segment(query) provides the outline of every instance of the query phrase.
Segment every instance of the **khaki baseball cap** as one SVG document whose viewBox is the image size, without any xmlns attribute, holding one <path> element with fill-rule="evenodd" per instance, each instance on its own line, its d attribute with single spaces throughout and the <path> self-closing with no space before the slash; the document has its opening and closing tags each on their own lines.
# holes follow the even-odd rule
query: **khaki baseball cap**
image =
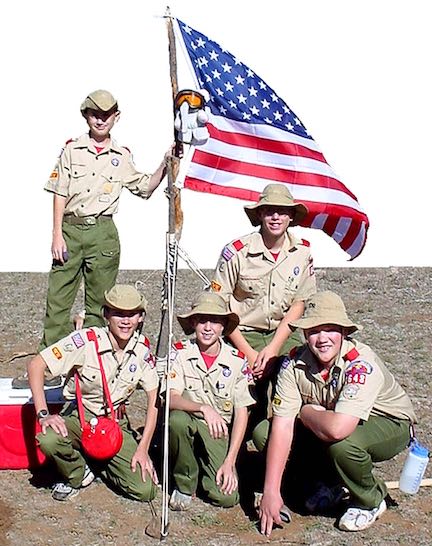
<svg viewBox="0 0 432 546">
<path fill-rule="evenodd" d="M 109 91 L 103 90 L 96 90 L 89 94 L 81 105 L 80 109 L 82 113 L 87 109 L 91 109 L 100 111 L 107 112 L 117 106 L 117 101 Z"/>
<path fill-rule="evenodd" d="M 353 323 L 348 317 L 345 306 L 339 295 L 331 291 L 323 291 L 313 294 L 305 303 L 305 310 L 302 318 L 290 323 L 289 326 L 295 328 L 307 329 L 326 324 L 338 325 L 344 328 L 347 334 L 351 334 L 357 331 L 362 330 L 362 326 Z"/>
<path fill-rule="evenodd" d="M 244 208 L 247 215 L 253 226 L 257 226 L 261 224 L 258 213 L 258 209 L 263 206 L 278 206 L 289 207 L 293 209 L 293 218 L 290 224 L 292 226 L 298 225 L 308 212 L 307 207 L 302 203 L 295 203 L 292 195 L 285 184 L 269 184 L 264 189 L 256 203 L 251 205 L 245 205 Z"/>
<path fill-rule="evenodd" d="M 176 316 L 186 335 L 191 335 L 194 331 L 191 321 L 192 317 L 199 315 L 206 315 L 218 317 L 225 317 L 227 320 L 224 330 L 224 335 L 228 335 L 239 325 L 239 318 L 237 314 L 229 311 L 223 298 L 215 293 L 206 291 L 200 294 L 197 299 L 193 302 L 190 312 Z"/>
<path fill-rule="evenodd" d="M 145 311 L 147 304 L 145 297 L 140 294 L 134 286 L 118 284 L 113 286 L 110 290 L 104 292 L 105 306 L 115 310 L 130 311 L 136 310 L 137 311 Z"/>
</svg>

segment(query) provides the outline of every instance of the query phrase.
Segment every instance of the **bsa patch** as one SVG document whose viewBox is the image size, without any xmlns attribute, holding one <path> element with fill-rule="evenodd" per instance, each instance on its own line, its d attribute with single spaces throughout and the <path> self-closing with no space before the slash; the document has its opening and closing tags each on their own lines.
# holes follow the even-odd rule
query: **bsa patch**
<svg viewBox="0 0 432 546">
<path fill-rule="evenodd" d="M 222 257 L 227 261 L 231 260 L 234 255 L 234 254 L 226 245 L 222 251 Z"/>
<path fill-rule="evenodd" d="M 136 363 L 131 363 L 129 367 L 129 371 L 133 373 L 137 370 L 137 366 Z"/>
<path fill-rule="evenodd" d="M 359 385 L 353 384 L 347 384 L 343 389 L 341 393 L 341 397 L 343 397 L 349 400 L 352 400 L 356 398 L 360 389 Z"/>
<path fill-rule="evenodd" d="M 282 401 L 279 396 L 274 396 L 273 401 L 272 401 L 275 406 L 280 406 L 282 402 Z"/>
<path fill-rule="evenodd" d="M 213 280 L 211 282 L 211 289 L 215 292 L 220 292 L 222 287 L 220 284 Z"/>
<path fill-rule="evenodd" d="M 76 334 L 72 335 L 72 340 L 76 347 L 79 348 L 85 345 L 85 343 L 80 334 L 81 333 L 74 333 Z"/>
<path fill-rule="evenodd" d="M 116 167 L 120 164 L 118 163 L 120 163 L 118 158 L 112 158 L 111 160 L 111 164 Z"/>
<path fill-rule="evenodd" d="M 57 346 L 56 346 L 52 348 L 52 351 L 55 357 L 59 360 L 61 359 L 63 355 Z"/>
</svg>

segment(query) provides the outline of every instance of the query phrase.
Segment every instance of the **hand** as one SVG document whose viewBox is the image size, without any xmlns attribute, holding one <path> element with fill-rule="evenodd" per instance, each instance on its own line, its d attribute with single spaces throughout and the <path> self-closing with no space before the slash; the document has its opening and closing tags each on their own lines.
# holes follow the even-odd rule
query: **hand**
<svg viewBox="0 0 432 546">
<path fill-rule="evenodd" d="M 234 465 L 229 462 L 225 460 L 224 462 L 217 472 L 216 477 L 216 483 L 223 494 L 229 495 L 236 491 L 238 487 L 238 478 L 236 470 Z"/>
<path fill-rule="evenodd" d="M 53 235 L 53 237 L 51 248 L 52 258 L 57 262 L 64 264 L 65 260 L 64 258 L 67 254 L 67 246 L 62 234 Z"/>
<path fill-rule="evenodd" d="M 208 405 L 204 405 L 199 409 L 202 413 L 208 427 L 210 435 L 213 439 L 219 439 L 223 437 L 228 437 L 228 429 L 227 425 L 224 420 L 221 416 L 215 409 Z"/>
<path fill-rule="evenodd" d="M 68 435 L 68 431 L 63 418 L 57 414 L 49 415 L 39 420 L 39 425 L 40 423 L 42 433 L 45 434 L 48 427 L 51 427 L 56 433 L 61 435 L 61 436 L 66 438 Z"/>
<path fill-rule="evenodd" d="M 282 521 L 280 517 L 280 511 L 283 505 L 283 501 L 280 493 L 264 493 L 263 497 L 262 497 L 259 509 L 259 516 L 261 523 L 260 529 L 262 534 L 270 537 L 273 528 L 273 524 L 282 525 Z"/>
<path fill-rule="evenodd" d="M 157 474 L 152 461 L 150 457 L 146 451 L 142 450 L 138 447 L 135 453 L 132 458 L 131 463 L 131 468 L 133 472 L 136 472 L 138 463 L 141 469 L 142 478 L 145 483 L 146 480 L 146 476 L 149 475 L 154 484 L 158 485 L 159 482 Z"/>
<path fill-rule="evenodd" d="M 252 370 L 254 377 L 258 378 L 258 379 L 270 373 L 278 357 L 278 352 L 274 351 L 270 345 L 268 345 L 258 353 Z"/>
</svg>

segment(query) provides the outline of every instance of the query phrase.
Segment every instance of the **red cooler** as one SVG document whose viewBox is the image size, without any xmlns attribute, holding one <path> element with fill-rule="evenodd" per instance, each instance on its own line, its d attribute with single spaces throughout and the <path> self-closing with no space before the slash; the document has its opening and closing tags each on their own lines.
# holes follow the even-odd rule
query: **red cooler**
<svg viewBox="0 0 432 546">
<path fill-rule="evenodd" d="M 30 389 L 12 389 L 12 378 L 0 378 L 0 469 L 23 469 L 34 468 L 40 465 L 45 461 L 45 457 L 36 444 L 35 435 L 41 430 L 36 417 Z M 44 388 L 50 412 L 59 412 L 64 402 L 62 395 L 63 387 Z"/>
</svg>

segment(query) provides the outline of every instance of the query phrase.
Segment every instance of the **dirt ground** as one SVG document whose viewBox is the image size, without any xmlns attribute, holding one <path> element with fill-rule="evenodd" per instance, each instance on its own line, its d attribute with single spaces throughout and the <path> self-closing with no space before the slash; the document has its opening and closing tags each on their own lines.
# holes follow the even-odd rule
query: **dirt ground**
<svg viewBox="0 0 432 546">
<path fill-rule="evenodd" d="M 335 269 L 317 270 L 319 289 L 332 289 L 343 297 L 351 318 L 365 327 L 358 338 L 371 345 L 384 360 L 411 397 L 418 417 L 417 435 L 424 444 L 432 448 L 431 400 L 432 296 L 431 268 Z M 143 531 L 150 520 L 149 506 L 125 499 L 110 490 L 102 482 L 94 483 L 69 502 L 61 503 L 52 500 L 49 489 L 56 475 L 49 465 L 37 470 L 0 470 L 0 545 L 58 546 L 149 545 L 159 542 L 145 535 Z M 237 546 L 251 544 L 319 545 L 432 545 L 432 487 L 425 487 L 415 496 L 404 495 L 397 488 L 390 492 L 395 503 L 371 529 L 357 534 L 344 533 L 335 528 L 335 518 L 305 516 L 294 512 L 292 523 L 274 531 L 270 540 L 259 534 L 247 501 L 241 506 L 228 510 L 218 509 L 196 500 L 187 513 L 170 513 L 169 535 L 163 541 L 166 545 L 187 546 Z M 41 333 L 48 275 L 33 273 L 0 273 L 0 290 L 2 305 L 0 309 L 0 377 L 13 377 L 24 370 L 29 357 L 19 355 L 35 351 Z M 130 283 L 142 281 L 150 306 L 146 321 L 146 332 L 154 347 L 159 331 L 161 271 L 121 271 L 119 281 Z M 202 286 L 200 279 L 189 271 L 179 270 L 177 287 L 177 311 L 183 311 Z M 405 456 L 404 452 L 393 460 L 377 465 L 376 472 L 389 481 L 398 480 Z M 130 413 L 134 426 L 139 427 L 145 407 L 145 394 L 138 390 L 133 396 Z M 247 483 L 258 475 L 252 465 L 243 468 Z M 155 507 L 160 510 L 160 494 L 155 502 Z M 175 334 L 180 337 L 180 330 L 176 323 Z M 425 475 L 432 476 L 430 464 Z"/>
</svg>

